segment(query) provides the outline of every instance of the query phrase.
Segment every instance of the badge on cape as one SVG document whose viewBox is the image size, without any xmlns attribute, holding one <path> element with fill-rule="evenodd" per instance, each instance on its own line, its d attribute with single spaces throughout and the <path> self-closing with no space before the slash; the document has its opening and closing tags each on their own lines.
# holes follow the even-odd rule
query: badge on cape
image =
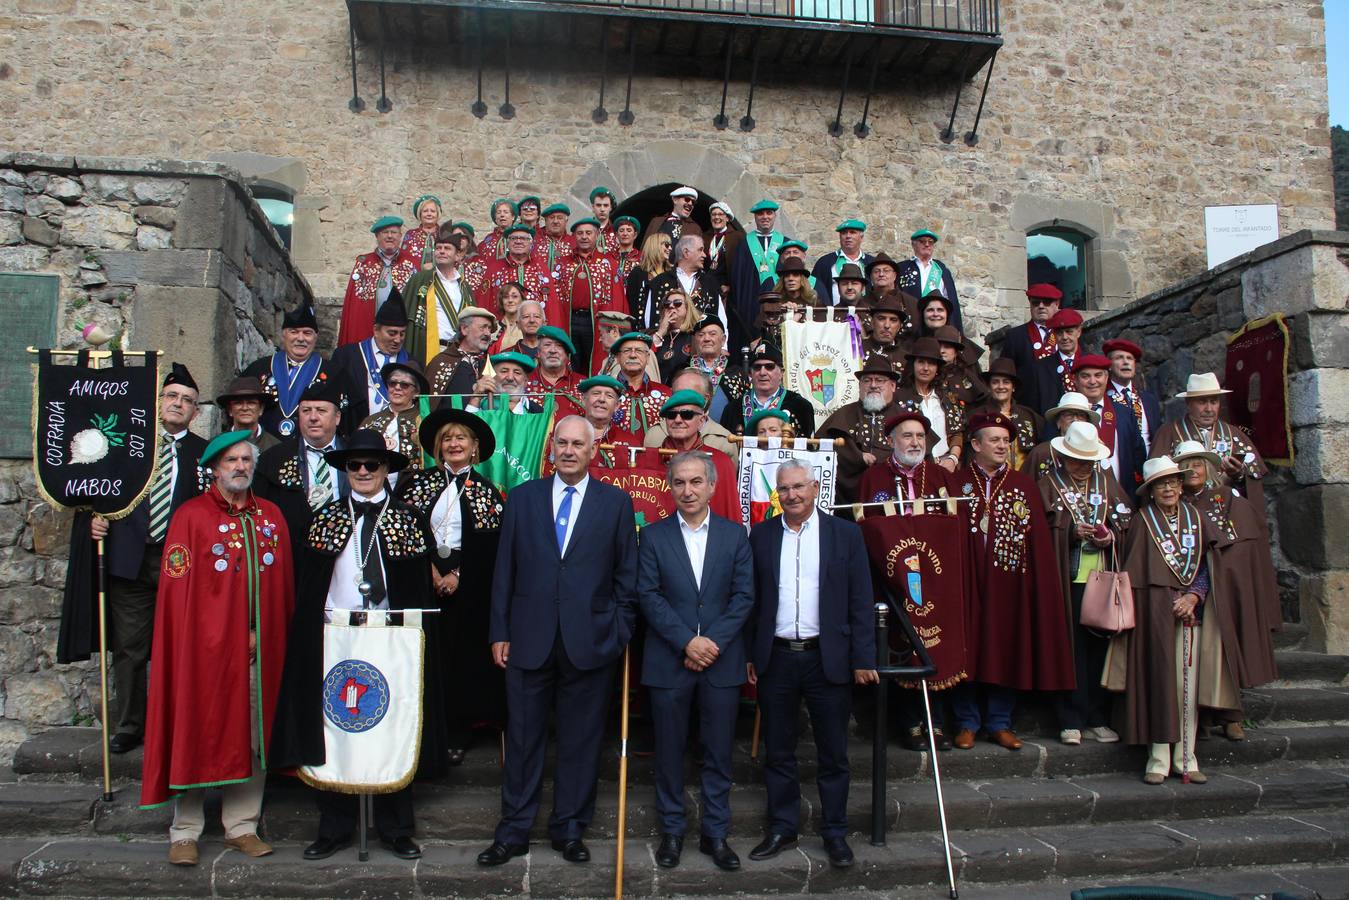
<svg viewBox="0 0 1349 900">
<path fill-rule="evenodd" d="M 283 437 L 289 437 L 294 431 L 295 426 L 293 420 L 285 419 L 279 423 L 278 430 Z"/>
</svg>

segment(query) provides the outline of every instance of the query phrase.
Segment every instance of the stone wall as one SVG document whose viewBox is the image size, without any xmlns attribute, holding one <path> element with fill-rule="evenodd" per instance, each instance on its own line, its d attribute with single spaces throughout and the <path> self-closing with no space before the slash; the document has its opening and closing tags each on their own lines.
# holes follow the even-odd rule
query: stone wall
<svg viewBox="0 0 1349 900">
<path fill-rule="evenodd" d="M 313 296 L 236 172 L 219 165 L 0 152 L 0 271 L 53 274 L 60 278 L 57 347 L 82 347 L 81 327 L 99 323 L 123 349 L 161 349 L 164 367 L 176 360 L 188 365 L 206 398 L 214 397 L 239 367 L 264 353 L 284 309 Z M 90 719 L 98 708 L 98 671 L 91 665 L 55 665 L 55 654 L 68 545 L 69 515 L 56 512 L 37 496 L 29 460 L 0 460 L 0 765 L 8 765 L 15 747 L 33 731 Z M 215 410 L 207 406 L 193 427 L 206 436 L 218 431 Z"/>
<path fill-rule="evenodd" d="M 371 248 L 367 225 L 384 212 L 409 214 L 413 197 L 437 193 L 453 217 L 486 226 L 490 197 L 537 193 L 549 199 L 573 199 L 602 176 L 625 197 L 649 185 L 687 177 L 699 189 L 732 196 L 739 212 L 760 190 L 781 200 L 795 232 L 821 253 L 830 249 L 839 217 L 860 215 L 870 223 L 868 245 L 895 253 L 916 225 L 932 225 L 943 237 L 938 254 L 953 266 L 976 336 L 1021 315 L 1027 229 L 1059 222 L 1091 236 L 1096 303 L 1110 308 L 1204 269 L 1203 206 L 1227 203 L 1278 203 L 1282 233 L 1333 226 L 1322 0 L 1240 0 L 1219 4 L 1108 0 L 1098 3 L 1002 0 L 1005 46 L 998 56 L 976 146 L 941 143 L 956 85 L 905 75 L 883 79 L 871 104 L 871 137 L 855 137 L 865 79 L 857 67 L 843 112 L 844 136 L 826 135 L 840 96 L 837 77 L 806 86 L 765 80 L 755 89 L 753 133 L 712 128 L 721 98 L 717 80 L 636 76 L 632 86 L 634 125 L 616 123 L 622 92 L 617 55 L 610 54 L 610 121 L 591 123 L 599 87 L 593 61 L 538 59 L 518 48 L 511 64 L 512 120 L 498 117 L 504 70 L 494 55 L 484 71 L 486 119 L 471 116 L 477 81 L 465 48 L 401 42 L 387 50 L 387 88 L 394 110 L 379 114 L 375 47 L 358 49 L 365 112 L 352 114 L 347 12 L 342 0 L 213 0 L 127 4 L 109 0 L 14 0 L 0 24 L 0 142 L 40 149 L 207 159 L 223 153 L 263 155 L 295 174 L 295 258 L 323 299 L 340 298 L 353 256 Z M 733 122 L 744 112 L 748 59 L 736 64 L 727 105 Z M 983 72 L 967 83 L 954 129 L 961 135 L 971 127 Z M 630 153 L 656 165 L 629 166 Z"/>
<path fill-rule="evenodd" d="M 1117 336 L 1136 341 L 1144 350 L 1143 370 L 1149 387 L 1165 400 L 1167 419 L 1183 416 L 1184 402 L 1175 398 L 1192 372 L 1225 372 L 1226 338 L 1245 322 L 1279 312 L 1286 314 L 1293 342 L 1289 359 L 1289 400 L 1296 458 L 1293 467 L 1273 467 L 1265 486 L 1271 530 L 1287 619 L 1307 622 L 1310 648 L 1349 653 L 1349 518 L 1349 233 L 1304 231 L 1290 235 L 1208 271 L 1089 320 L 1084 329 L 1084 346 L 1098 351 L 1103 341 Z M 994 356 L 1002 332 L 991 335 Z"/>
</svg>

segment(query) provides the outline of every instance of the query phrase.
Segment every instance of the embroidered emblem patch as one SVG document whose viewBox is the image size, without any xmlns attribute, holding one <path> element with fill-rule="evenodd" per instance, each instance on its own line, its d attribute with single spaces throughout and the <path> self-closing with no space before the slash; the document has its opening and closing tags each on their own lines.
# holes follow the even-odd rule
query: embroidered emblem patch
<svg viewBox="0 0 1349 900">
<path fill-rule="evenodd" d="M 326 718 L 345 733 L 360 733 L 372 729 L 385 717 L 390 705 L 390 690 L 388 681 L 376 667 L 364 661 L 349 659 L 337 663 L 326 675 L 323 685 L 323 707 Z"/>
<path fill-rule="evenodd" d="M 164 559 L 164 575 L 173 578 L 181 578 L 186 574 L 190 566 L 190 553 L 187 546 L 176 543 L 166 548 Z"/>
</svg>

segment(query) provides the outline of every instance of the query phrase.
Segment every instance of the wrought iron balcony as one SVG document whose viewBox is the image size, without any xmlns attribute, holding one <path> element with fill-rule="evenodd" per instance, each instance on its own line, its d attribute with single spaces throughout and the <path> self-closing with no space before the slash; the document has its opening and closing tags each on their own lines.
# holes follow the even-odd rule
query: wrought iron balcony
<svg viewBox="0 0 1349 900">
<path fill-rule="evenodd" d="M 841 84 L 844 95 L 855 67 L 868 93 L 902 83 L 906 88 L 965 82 L 991 64 L 1000 46 L 1000 0 L 347 0 L 352 36 L 353 109 L 358 108 L 357 44 L 375 52 L 381 69 L 380 111 L 393 109 L 382 80 L 386 56 L 396 53 L 401 63 L 435 57 L 479 72 L 504 70 L 508 93 L 510 69 L 598 72 L 602 88 L 595 120 L 603 122 L 605 78 L 616 71 L 627 75 L 630 95 L 632 72 L 720 81 L 725 89 L 735 74 L 750 81 L 750 97 L 759 79 L 798 83 Z M 507 96 L 500 115 L 509 119 L 515 111 Z M 631 103 L 626 104 L 620 124 L 631 122 Z M 748 110 L 740 126 L 754 127 Z M 480 96 L 474 113 L 486 115 Z M 726 126 L 725 109 L 715 124 Z"/>
</svg>

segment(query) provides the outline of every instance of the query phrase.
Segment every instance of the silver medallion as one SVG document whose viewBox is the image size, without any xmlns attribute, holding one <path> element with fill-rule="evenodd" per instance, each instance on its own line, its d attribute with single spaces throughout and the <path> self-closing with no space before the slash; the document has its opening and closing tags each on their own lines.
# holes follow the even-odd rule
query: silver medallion
<svg viewBox="0 0 1349 900">
<path fill-rule="evenodd" d="M 214 567 L 217 572 L 224 572 L 228 567 L 228 561 L 224 558 L 215 560 Z"/>
<path fill-rule="evenodd" d="M 287 437 L 291 435 L 295 428 L 294 422 L 288 419 L 283 419 L 278 426 L 278 430 L 283 437 Z"/>
<path fill-rule="evenodd" d="M 263 554 L 262 559 L 263 564 L 268 565 L 273 564 L 275 556 L 271 552 L 267 552 Z"/>
<path fill-rule="evenodd" d="M 217 527 L 219 532 L 224 533 L 228 532 L 228 526 L 225 524 L 221 524 Z"/>
<path fill-rule="evenodd" d="M 369 581 L 362 579 L 357 584 L 358 591 L 362 597 L 369 597 L 373 591 L 373 587 Z"/>
<path fill-rule="evenodd" d="M 445 544 L 441 544 L 437 546 L 437 553 L 440 558 L 447 558 L 453 553 L 453 548 Z"/>
<path fill-rule="evenodd" d="M 211 551 L 214 556 L 223 556 L 225 553 L 225 549 L 224 545 L 220 543 L 217 543 L 212 546 Z"/>
</svg>

